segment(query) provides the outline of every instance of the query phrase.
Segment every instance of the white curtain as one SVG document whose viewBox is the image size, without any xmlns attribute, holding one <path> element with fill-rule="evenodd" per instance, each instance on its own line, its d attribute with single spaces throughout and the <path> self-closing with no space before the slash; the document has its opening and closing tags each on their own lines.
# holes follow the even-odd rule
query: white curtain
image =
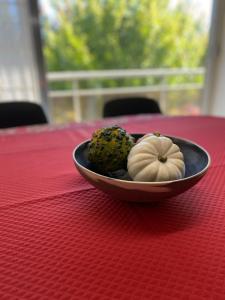
<svg viewBox="0 0 225 300">
<path fill-rule="evenodd" d="M 31 24 L 31 18 L 29 13 L 28 2 L 29 0 L 1 0 L 0 3 L 0 101 L 26 100 L 40 102 L 41 100 L 41 94 L 38 73 L 37 63 L 35 55 L 35 49 L 33 39 Z"/>
<path fill-rule="evenodd" d="M 210 114 L 221 116 L 225 116 L 225 0 L 214 0 L 214 4 L 212 18 L 210 35 L 209 48 L 207 69 L 205 85 L 205 91 L 204 100 L 205 108 L 204 106 L 205 113 Z"/>
</svg>

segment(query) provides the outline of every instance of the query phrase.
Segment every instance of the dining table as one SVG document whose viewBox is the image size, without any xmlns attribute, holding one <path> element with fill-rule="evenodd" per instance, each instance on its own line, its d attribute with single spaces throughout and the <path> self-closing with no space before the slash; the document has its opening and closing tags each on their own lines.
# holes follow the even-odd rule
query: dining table
<svg viewBox="0 0 225 300">
<path fill-rule="evenodd" d="M 169 116 L 144 114 L 133 116 L 124 116 L 93 121 L 59 125 L 42 125 L 12 128 L 0 131 L 0 299 L 34 300 L 39 299 L 138 299 L 194 299 L 199 300 L 208 299 L 225 300 L 225 118 L 209 116 Z M 184 193 L 172 198 L 154 203 L 139 203 L 113 199 L 87 182 L 78 172 L 74 165 L 72 158 L 73 149 L 84 140 L 90 139 L 94 130 L 116 124 L 130 133 L 148 133 L 156 131 L 166 135 L 179 137 L 193 141 L 207 150 L 211 157 L 211 165 L 206 175 L 193 187 Z"/>
</svg>

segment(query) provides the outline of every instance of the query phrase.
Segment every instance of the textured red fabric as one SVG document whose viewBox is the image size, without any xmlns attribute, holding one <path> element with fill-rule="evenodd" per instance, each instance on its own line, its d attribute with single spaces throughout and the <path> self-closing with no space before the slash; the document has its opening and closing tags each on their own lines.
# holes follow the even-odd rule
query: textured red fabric
<svg viewBox="0 0 225 300">
<path fill-rule="evenodd" d="M 4 131 L 0 131 L 0 299 L 145 299 L 225 299 L 225 122 L 224 118 L 202 117 L 164 117 L 136 116 L 136 117 L 112 119 L 93 123 L 73 124 L 62 128 L 46 126 Z M 212 165 L 206 176 L 193 188 L 178 197 L 153 205 L 114 201 L 87 183 L 77 172 L 72 161 L 72 150 L 77 144 L 90 137 L 93 130 L 101 126 L 115 123 L 134 133 L 143 133 L 151 131 L 159 131 L 165 134 L 178 136 L 195 141 L 207 149 L 212 156 Z"/>
</svg>

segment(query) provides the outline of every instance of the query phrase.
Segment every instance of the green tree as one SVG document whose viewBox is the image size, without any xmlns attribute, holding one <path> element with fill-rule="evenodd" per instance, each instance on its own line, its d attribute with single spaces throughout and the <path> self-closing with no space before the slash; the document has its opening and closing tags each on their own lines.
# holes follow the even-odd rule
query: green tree
<svg viewBox="0 0 225 300">
<path fill-rule="evenodd" d="M 207 44 L 207 33 L 201 21 L 194 19 L 188 11 L 186 1 L 172 8 L 169 0 L 74 0 L 67 0 L 62 4 L 58 1 L 51 0 L 51 4 L 54 11 L 54 21 L 50 21 L 45 18 L 43 26 L 44 30 L 44 53 L 49 71 L 74 70 L 145 68 L 172 67 L 196 67 L 203 65 Z M 151 83 L 148 79 L 119 80 L 104 81 L 100 83 L 113 86 L 128 84 L 138 85 L 146 82 Z M 97 85 L 93 81 L 90 85 Z"/>
</svg>

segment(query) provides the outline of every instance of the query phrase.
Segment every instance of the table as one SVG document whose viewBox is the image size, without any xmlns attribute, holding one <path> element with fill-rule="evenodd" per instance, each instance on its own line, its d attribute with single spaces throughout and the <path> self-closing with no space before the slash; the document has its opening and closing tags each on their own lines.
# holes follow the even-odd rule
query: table
<svg viewBox="0 0 225 300">
<path fill-rule="evenodd" d="M 30 127 L 0 132 L 0 299 L 164 299 L 225 299 L 225 122 L 225 118 L 203 117 L 167 117 L 142 116 L 124 117 L 89 123 L 67 125 L 63 127 L 45 126 Z M 156 205 L 142 204 L 114 201 L 100 191 L 96 190 L 79 175 L 72 162 L 72 150 L 76 145 L 89 137 L 95 128 L 116 123 L 131 132 L 147 132 L 156 131 L 189 139 L 200 144 L 208 150 L 212 158 L 212 165 L 206 176 L 193 188 L 181 195 Z"/>
</svg>

